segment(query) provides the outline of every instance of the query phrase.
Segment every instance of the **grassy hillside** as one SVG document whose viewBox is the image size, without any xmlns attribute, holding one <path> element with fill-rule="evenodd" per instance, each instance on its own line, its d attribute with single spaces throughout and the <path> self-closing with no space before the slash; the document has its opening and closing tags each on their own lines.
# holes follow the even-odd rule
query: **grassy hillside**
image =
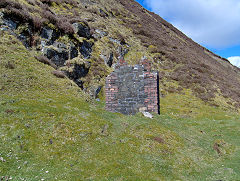
<svg viewBox="0 0 240 181">
<path fill-rule="evenodd" d="M 104 111 L 104 99 L 97 102 L 84 93 L 71 80 L 57 78 L 51 74 L 52 68 L 39 62 L 33 58 L 35 52 L 28 51 L 15 37 L 7 33 L 0 32 L 0 118 L 0 177 L 9 178 L 13 180 L 238 180 L 240 176 L 240 141 L 238 137 L 240 128 L 239 115 L 219 107 L 209 106 L 198 98 L 194 97 L 189 89 L 184 89 L 181 95 L 174 93 L 169 94 L 161 99 L 161 115 L 154 115 L 154 119 L 145 118 L 140 114 L 129 116 Z"/>
<path fill-rule="evenodd" d="M 115 64 L 121 55 L 129 64 L 138 64 L 142 57 L 147 57 L 152 63 L 154 69 L 159 71 L 160 75 L 160 95 L 163 97 L 172 93 L 183 94 L 182 89 L 191 89 L 192 93 L 197 97 L 213 106 L 219 106 L 236 110 L 240 109 L 240 69 L 230 64 L 229 61 L 218 56 L 194 42 L 170 24 L 157 15 L 145 9 L 133 0 L 25 0 L 0 0 L 0 26 L 6 29 L 6 26 L 11 29 L 28 48 L 42 53 L 51 61 L 57 65 L 57 69 L 65 71 L 69 78 L 71 79 L 87 92 L 91 93 L 97 87 L 104 86 L 105 78 L 112 71 Z M 51 52 L 56 53 L 56 50 L 61 60 L 57 60 L 51 54 Z M 86 68 L 83 74 L 79 73 L 82 67 Z M 51 34 L 51 31 L 55 32 L 49 37 L 43 34 Z M 12 26 L 11 22 L 17 23 Z M 76 27 L 81 28 L 76 31 Z M 70 58 L 66 56 L 70 54 Z"/>
</svg>

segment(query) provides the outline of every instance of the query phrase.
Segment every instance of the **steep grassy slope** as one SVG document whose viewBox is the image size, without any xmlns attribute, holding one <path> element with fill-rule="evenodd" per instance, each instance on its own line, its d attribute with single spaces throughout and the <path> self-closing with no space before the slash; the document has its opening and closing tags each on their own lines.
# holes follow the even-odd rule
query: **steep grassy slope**
<svg viewBox="0 0 240 181">
<path fill-rule="evenodd" d="M 240 96 L 239 93 L 240 88 L 239 79 L 240 81 L 239 72 L 239 68 L 232 66 L 227 60 L 220 57 L 194 42 L 170 24 L 157 15 L 146 10 L 133 0 L 118 0 L 129 13 L 135 15 L 134 20 L 125 20 L 125 26 L 131 27 L 136 37 L 140 38 L 143 45 L 149 49 L 150 55 L 153 59 L 163 78 L 162 81 L 162 89 L 164 89 L 168 92 L 180 92 L 174 87 L 170 88 L 166 86 L 166 82 L 173 82 L 177 81 L 180 87 L 191 88 L 196 96 L 207 102 L 214 101 L 217 105 L 221 105 L 223 103 L 218 101 L 217 95 L 219 95 L 225 98 L 229 98 L 229 100 L 225 100 L 230 106 L 239 107 Z"/>
<path fill-rule="evenodd" d="M 71 81 L 67 79 L 58 79 L 50 73 L 54 68 L 42 64 L 33 58 L 35 52 L 30 52 L 13 36 L 6 33 L 0 32 L 0 118 L 0 177 L 9 178 L 13 180 L 237 180 L 240 176 L 239 168 L 240 142 L 238 138 L 240 126 L 239 115 L 227 111 L 220 108 L 209 106 L 199 99 L 194 97 L 189 89 L 184 89 L 182 97 L 174 92 L 161 99 L 162 115 L 155 115 L 154 119 L 148 119 L 139 114 L 132 116 L 104 112 L 104 101 L 97 102 L 85 94 Z"/>
<path fill-rule="evenodd" d="M 225 107 L 237 111 L 240 106 L 240 78 L 239 69 L 233 66 L 226 60 L 216 55 L 194 42 L 170 24 L 155 14 L 146 10 L 133 0 L 82 0 L 78 1 L 74 0 L 69 1 L 63 0 L 1 0 L 0 5 L 1 11 L 5 13 L 6 17 L 14 19 L 20 23 L 14 33 L 26 35 L 28 31 L 28 37 L 27 44 L 34 50 L 39 50 L 41 45 L 41 32 L 43 27 L 52 29 L 58 32 L 57 42 L 68 44 L 74 44 L 77 48 L 87 42 L 88 46 L 93 45 L 91 55 L 78 55 L 76 58 L 81 61 L 86 61 L 91 63 L 91 67 L 87 75 L 79 78 L 80 86 L 89 93 L 92 88 L 99 86 L 104 86 L 105 77 L 113 70 L 111 66 L 105 65 L 112 55 L 113 66 L 118 60 L 118 56 L 123 56 L 129 64 L 136 64 L 145 56 L 152 61 L 154 69 L 160 71 L 160 84 L 161 96 L 163 97 L 171 93 L 177 93 L 181 95 L 183 89 L 191 89 L 195 97 L 199 98 L 211 105 Z M 86 38 L 77 35 L 74 31 L 72 23 L 79 23 L 90 28 L 91 36 Z M 68 67 L 60 67 L 64 70 L 69 70 Z"/>
</svg>

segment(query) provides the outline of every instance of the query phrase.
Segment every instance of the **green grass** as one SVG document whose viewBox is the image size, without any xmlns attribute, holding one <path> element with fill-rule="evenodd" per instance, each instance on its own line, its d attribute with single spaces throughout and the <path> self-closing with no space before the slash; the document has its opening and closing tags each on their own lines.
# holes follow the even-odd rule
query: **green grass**
<svg viewBox="0 0 240 181">
<path fill-rule="evenodd" d="M 0 155 L 6 162 L 0 161 L 0 176 L 10 176 L 14 180 L 146 180 L 238 180 L 240 176 L 240 141 L 238 137 L 240 129 L 239 114 L 220 108 L 210 107 L 195 97 L 186 89 L 184 95 L 170 94 L 161 100 L 161 115 L 154 115 L 154 119 L 148 119 L 139 114 L 132 116 L 128 116 L 104 111 L 104 101 L 96 102 L 80 91 L 69 79 L 58 79 L 51 74 L 52 68 L 38 62 L 33 58 L 34 52 L 29 52 L 12 36 L 5 34 L 0 39 L 0 146 Z M 215 143 L 219 144 L 220 155 L 214 148 Z M 9 61 L 16 67 L 10 70 L 7 65 Z M 155 141 L 157 136 L 161 141 Z"/>
</svg>

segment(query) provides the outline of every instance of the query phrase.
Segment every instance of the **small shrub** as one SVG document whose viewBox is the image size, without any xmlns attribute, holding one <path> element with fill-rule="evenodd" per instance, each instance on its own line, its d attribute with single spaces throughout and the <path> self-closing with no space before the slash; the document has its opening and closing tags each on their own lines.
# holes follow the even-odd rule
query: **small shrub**
<svg viewBox="0 0 240 181">
<path fill-rule="evenodd" d="M 121 14 L 118 9 L 114 8 L 112 10 L 112 14 L 115 16 L 119 16 Z"/>
<path fill-rule="evenodd" d="M 7 0 L 1 0 L 0 3 L 0 8 L 4 8 L 8 6 L 6 5 L 9 5 L 9 1 Z"/>
<path fill-rule="evenodd" d="M 144 28 L 139 28 L 134 30 L 133 29 L 134 34 L 140 35 L 143 36 L 150 38 L 153 36 L 147 32 Z"/>
<path fill-rule="evenodd" d="M 221 155 L 222 154 L 220 149 L 221 145 L 217 143 L 216 142 L 213 146 L 213 149 L 219 154 L 217 155 Z"/>
<path fill-rule="evenodd" d="M 23 9 L 23 5 L 22 5 L 18 2 L 12 1 L 8 1 L 8 6 L 12 8 L 21 9 Z"/>
<path fill-rule="evenodd" d="M 58 4 L 62 4 L 65 3 L 73 6 L 77 6 L 78 3 L 74 0 L 40 0 L 42 3 L 50 5 L 50 6 L 54 3 Z"/>
<path fill-rule="evenodd" d="M 72 26 L 72 24 L 71 24 L 67 21 L 61 20 L 57 22 L 57 26 L 62 33 L 67 34 L 74 34 L 74 30 Z"/>
<path fill-rule="evenodd" d="M 206 88 L 202 87 L 198 86 L 200 87 L 196 87 L 192 90 L 194 90 L 196 94 L 201 94 L 205 93 L 205 89 Z"/>
<path fill-rule="evenodd" d="M 151 45 L 148 47 L 148 51 L 151 53 L 158 53 L 158 50 L 156 46 L 152 45 Z"/>
<path fill-rule="evenodd" d="M 53 62 L 52 64 L 51 59 L 50 61 L 47 57 L 43 56 L 35 56 L 35 57 L 39 62 L 49 65 L 55 69 L 57 69 L 57 67 Z"/>
<path fill-rule="evenodd" d="M 91 7 L 87 9 L 88 12 L 92 14 L 98 14 L 98 12 L 97 8 L 93 7 Z"/>
<path fill-rule="evenodd" d="M 36 0 L 27 0 L 27 1 L 29 4 L 34 6 L 36 4 Z"/>
<path fill-rule="evenodd" d="M 57 3 L 57 0 L 40 0 L 41 2 L 45 4 L 52 5 L 52 3 Z"/>
<path fill-rule="evenodd" d="M 43 11 L 42 14 L 42 16 L 48 20 L 49 20 L 50 23 L 54 24 L 58 22 L 59 21 L 57 17 L 55 16 L 57 15 L 55 15 L 49 11 L 45 11 L 47 12 Z"/>
<path fill-rule="evenodd" d="M 11 109 L 7 109 L 6 111 L 5 109 L 5 113 L 9 114 L 13 114 L 15 111 Z"/>
<path fill-rule="evenodd" d="M 65 76 L 64 72 L 55 70 L 56 71 L 52 71 L 51 73 L 58 78 L 65 78 Z"/>
<path fill-rule="evenodd" d="M 169 93 L 173 93 L 178 92 L 176 88 L 171 86 L 167 88 L 167 90 Z"/>
<path fill-rule="evenodd" d="M 79 17 L 75 17 L 71 18 L 67 21 L 72 24 L 78 22 L 80 22 L 84 24 L 84 25 L 88 25 L 88 23 L 84 20 Z"/>
<path fill-rule="evenodd" d="M 23 9 L 13 8 L 9 6 L 7 6 L 8 13 L 7 11 L 6 14 L 6 15 L 12 17 L 14 19 L 19 19 L 23 22 L 27 22 L 32 19 L 31 18 L 31 17 L 27 11 Z"/>
<path fill-rule="evenodd" d="M 48 5 L 41 2 L 42 1 L 38 1 L 36 2 L 37 6 L 38 6 L 44 11 L 46 12 L 50 10 L 49 6 Z"/>
<path fill-rule="evenodd" d="M 32 25 L 33 23 L 33 28 L 35 31 L 40 30 L 44 23 L 45 21 L 46 23 L 46 19 L 35 16 L 33 16 L 32 18 L 31 16 Z"/>
<path fill-rule="evenodd" d="M 68 4 L 72 6 L 77 6 L 79 4 L 74 0 L 62 0 L 62 3 L 64 3 Z"/>
<path fill-rule="evenodd" d="M 165 143 L 164 139 L 160 137 L 154 137 L 151 139 L 157 142 L 162 144 Z"/>
<path fill-rule="evenodd" d="M 159 74 L 159 80 L 164 80 L 162 79 L 166 76 L 165 72 L 160 71 Z"/>
<path fill-rule="evenodd" d="M 13 62 L 9 61 L 5 64 L 5 68 L 10 69 L 15 69 L 15 66 Z"/>
</svg>

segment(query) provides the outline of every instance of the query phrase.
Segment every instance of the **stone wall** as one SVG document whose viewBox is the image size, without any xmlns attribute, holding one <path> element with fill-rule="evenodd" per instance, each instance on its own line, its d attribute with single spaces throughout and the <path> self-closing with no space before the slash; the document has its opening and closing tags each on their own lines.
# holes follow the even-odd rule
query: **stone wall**
<svg viewBox="0 0 240 181">
<path fill-rule="evenodd" d="M 150 65 L 147 61 L 143 61 L 142 65 L 131 66 L 120 60 L 120 64 L 116 66 L 115 71 L 110 74 L 106 79 L 106 110 L 113 112 L 117 112 L 130 115 L 131 114 L 135 114 L 140 111 L 154 112 L 159 114 L 159 97 L 158 72 L 150 71 Z"/>
</svg>

